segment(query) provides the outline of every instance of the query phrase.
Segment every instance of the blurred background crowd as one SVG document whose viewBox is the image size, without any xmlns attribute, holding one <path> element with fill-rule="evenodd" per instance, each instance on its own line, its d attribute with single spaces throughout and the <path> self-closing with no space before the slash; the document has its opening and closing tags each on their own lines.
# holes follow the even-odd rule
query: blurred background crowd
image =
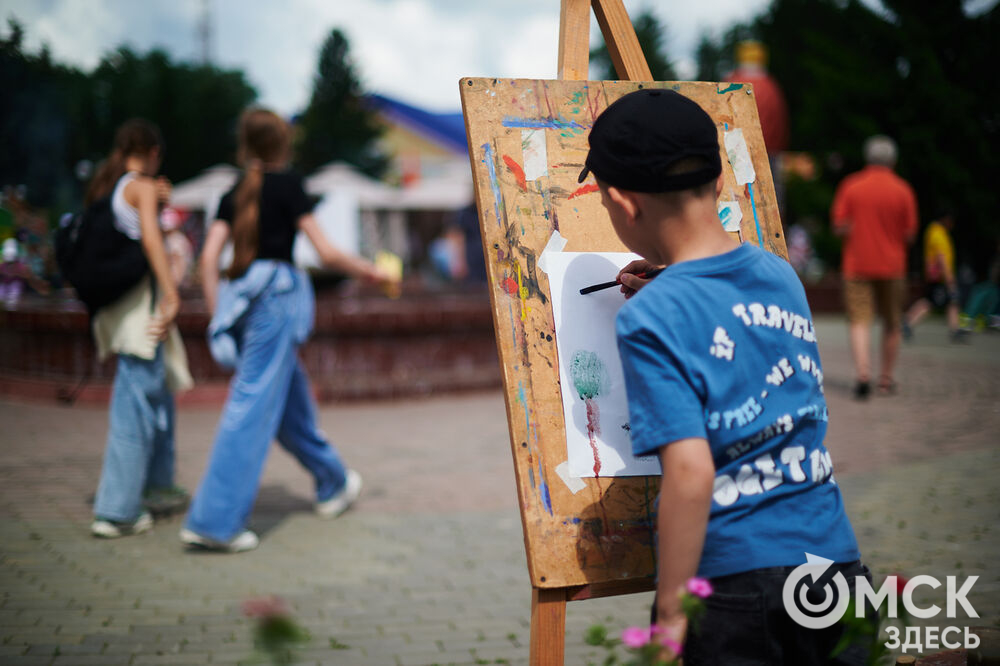
<svg viewBox="0 0 1000 666">
<path fill-rule="evenodd" d="M 633 22 L 656 80 L 753 81 L 757 90 L 763 128 L 778 188 L 790 259 L 810 290 L 839 283 L 840 241 L 831 230 L 830 209 L 837 183 L 863 165 L 863 139 L 880 132 L 899 143 L 898 173 L 915 187 L 922 231 L 942 209 L 952 211 L 957 276 L 962 304 L 977 285 L 996 284 L 999 228 L 995 220 L 1000 124 L 1000 93 L 988 74 L 999 50 L 994 36 L 1000 21 L 996 3 L 949 0 L 930 3 L 844 0 L 774 0 L 749 19 L 701 35 L 693 67 L 675 65 L 675 30 L 649 8 L 633 12 Z M 124 119 L 140 115 L 158 124 L 169 139 L 162 172 L 174 182 L 171 222 L 197 255 L 208 217 L 235 179 L 233 129 L 240 111 L 259 97 L 246 72 L 212 62 L 208 17 L 198 26 L 206 43 L 200 58 L 179 59 L 164 50 L 123 45 L 107 51 L 93 68 L 59 61 L 47 44 L 30 48 L 32 27 L 13 11 L 0 31 L 0 141 L 0 243 L 4 241 L 2 298 L 12 303 L 23 294 L 46 296 L 65 294 L 52 257 L 51 234 L 62 214 L 79 208 L 84 187 L 116 128 Z M 475 224 L 469 224 L 470 178 L 464 128 L 456 94 L 435 110 L 367 88 L 347 33 L 334 27 L 316 55 L 311 97 L 290 119 L 296 131 L 296 168 L 307 177 L 307 191 L 322 202 L 316 211 L 328 235 L 345 248 L 372 257 L 382 249 L 402 256 L 408 288 L 431 290 L 484 281 Z M 591 78 L 617 78 L 598 34 L 591 57 Z M 922 249 L 917 242 L 910 249 L 911 283 L 921 282 Z M 296 250 L 297 262 L 315 266 L 316 260 L 305 246 Z M 316 275 L 320 283 L 337 281 L 336 276 Z"/>
</svg>

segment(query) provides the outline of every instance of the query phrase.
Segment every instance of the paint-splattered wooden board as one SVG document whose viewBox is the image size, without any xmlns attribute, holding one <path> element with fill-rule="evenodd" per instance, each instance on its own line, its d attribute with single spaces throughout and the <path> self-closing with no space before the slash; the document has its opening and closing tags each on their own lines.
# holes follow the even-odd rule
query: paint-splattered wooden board
<svg viewBox="0 0 1000 666">
<path fill-rule="evenodd" d="M 737 201 L 742 214 L 740 238 L 787 257 L 752 89 L 741 84 L 554 81 L 468 78 L 460 84 L 490 286 L 530 577 L 533 587 L 556 588 L 650 577 L 655 571 L 650 513 L 658 486 L 658 477 L 567 479 L 559 466 L 568 459 L 549 283 L 537 262 L 556 229 L 567 241 L 564 251 L 624 251 L 601 204 L 592 176 L 582 184 L 576 182 L 587 152 L 587 136 L 595 117 L 615 99 L 642 86 L 673 88 L 698 102 L 718 124 L 721 148 L 725 131 L 742 129 L 757 178 L 748 186 L 739 186 L 722 146 L 726 182 L 721 199 Z"/>
</svg>

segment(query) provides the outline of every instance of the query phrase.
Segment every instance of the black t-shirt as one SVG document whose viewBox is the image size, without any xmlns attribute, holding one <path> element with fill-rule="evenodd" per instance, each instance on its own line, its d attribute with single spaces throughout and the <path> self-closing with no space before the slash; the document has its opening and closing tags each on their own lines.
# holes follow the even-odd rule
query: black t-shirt
<svg viewBox="0 0 1000 666">
<path fill-rule="evenodd" d="M 314 203 L 304 190 L 302 177 L 294 171 L 288 170 L 279 172 L 264 172 L 260 201 L 258 259 L 275 259 L 292 263 L 292 251 L 300 217 L 313 209 Z M 220 201 L 216 218 L 225 222 L 231 226 L 234 218 L 234 199 L 239 182 Z"/>
</svg>

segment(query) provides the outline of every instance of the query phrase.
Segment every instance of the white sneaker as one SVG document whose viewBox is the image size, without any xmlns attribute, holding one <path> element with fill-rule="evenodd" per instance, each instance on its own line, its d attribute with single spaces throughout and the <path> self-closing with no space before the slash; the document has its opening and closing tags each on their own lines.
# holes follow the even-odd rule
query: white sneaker
<svg viewBox="0 0 1000 666">
<path fill-rule="evenodd" d="M 185 545 L 210 550 L 233 553 L 249 551 L 255 549 L 259 544 L 259 539 L 255 533 L 249 530 L 244 530 L 228 542 L 224 541 L 217 541 L 200 535 L 183 527 L 179 534 L 180 539 Z"/>
<path fill-rule="evenodd" d="M 143 511 L 136 520 L 130 523 L 126 522 L 119 522 L 101 518 L 95 518 L 91 525 L 91 531 L 94 536 L 105 538 L 115 538 L 138 534 L 150 530 L 153 526 L 153 518 L 149 512 Z"/>
<path fill-rule="evenodd" d="M 360 494 L 362 486 L 362 477 L 358 472 L 352 469 L 347 471 L 345 485 L 343 489 L 328 500 L 317 503 L 315 510 L 320 517 L 327 519 L 335 518 L 345 511 L 356 501 Z"/>
</svg>

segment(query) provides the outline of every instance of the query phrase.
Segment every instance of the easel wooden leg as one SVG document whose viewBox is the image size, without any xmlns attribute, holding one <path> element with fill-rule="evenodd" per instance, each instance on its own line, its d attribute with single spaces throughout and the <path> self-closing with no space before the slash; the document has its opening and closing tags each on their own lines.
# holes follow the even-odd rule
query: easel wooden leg
<svg viewBox="0 0 1000 666">
<path fill-rule="evenodd" d="M 563 666 L 565 645 L 566 591 L 562 589 L 550 589 L 532 588 L 532 596 L 530 637 L 530 666 Z"/>
</svg>

